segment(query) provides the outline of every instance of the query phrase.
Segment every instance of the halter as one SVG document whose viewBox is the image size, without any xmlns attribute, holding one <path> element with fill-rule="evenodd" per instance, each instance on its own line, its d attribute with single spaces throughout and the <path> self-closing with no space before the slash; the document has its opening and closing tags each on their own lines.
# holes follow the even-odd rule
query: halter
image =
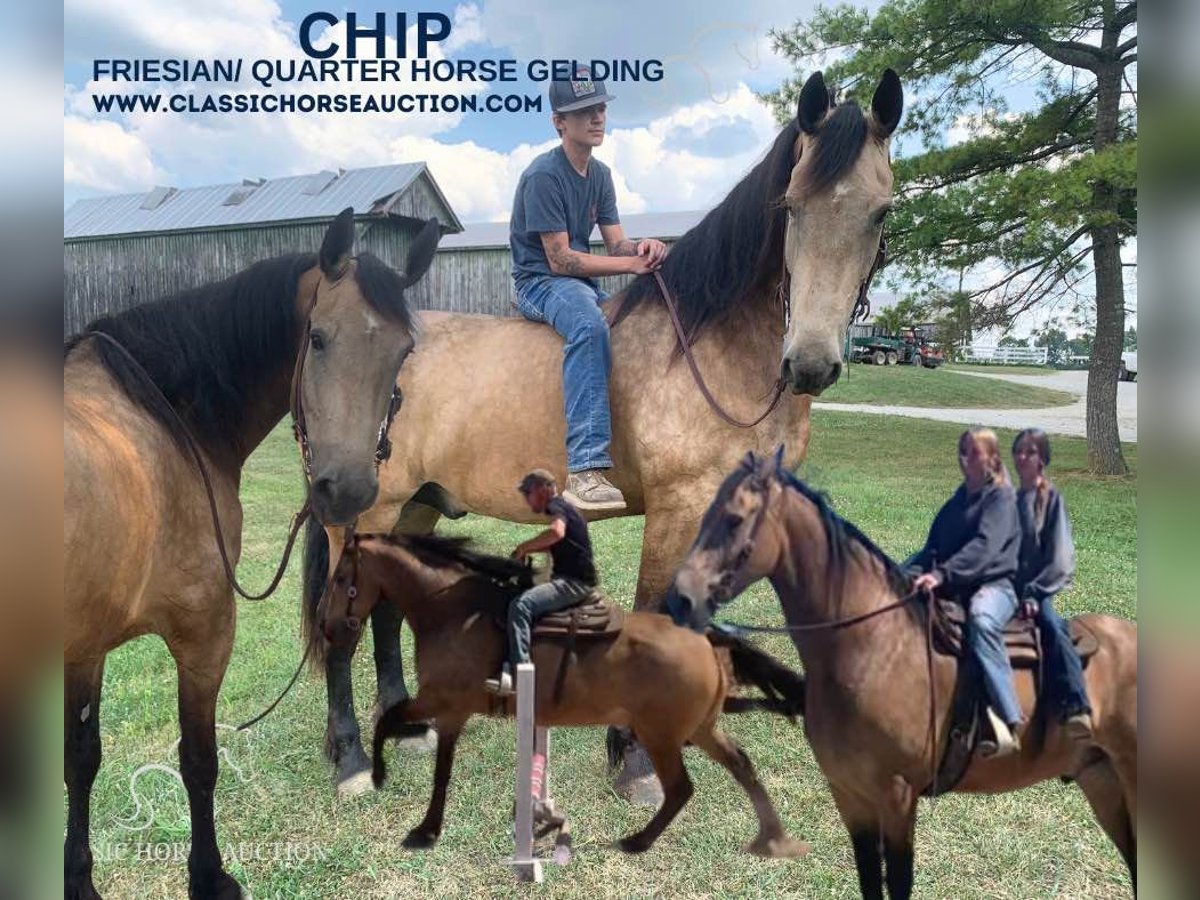
<svg viewBox="0 0 1200 900">
<path fill-rule="evenodd" d="M 311 485 L 313 457 L 307 431 L 307 425 L 302 398 L 302 380 L 305 362 L 311 342 L 312 314 L 316 304 L 320 285 L 324 279 L 320 279 L 314 287 L 311 298 L 305 309 L 305 324 L 302 342 L 297 354 L 290 394 L 290 408 L 294 437 L 300 448 L 303 471 L 307 482 Z M 392 445 L 389 436 L 390 427 L 403 402 L 402 392 L 398 385 L 393 385 L 386 412 L 378 428 L 376 448 L 373 457 L 376 468 L 391 457 Z M 331 287 L 339 285 L 351 268 L 348 261 L 337 277 L 330 282 Z"/>
</svg>

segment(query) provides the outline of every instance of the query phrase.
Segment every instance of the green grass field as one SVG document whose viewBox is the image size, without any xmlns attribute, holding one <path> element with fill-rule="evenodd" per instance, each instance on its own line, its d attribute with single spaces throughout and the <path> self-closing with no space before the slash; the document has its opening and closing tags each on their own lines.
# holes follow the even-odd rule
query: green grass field
<svg viewBox="0 0 1200 900">
<path fill-rule="evenodd" d="M 820 400 L 833 402 L 937 408 L 1031 409 L 1067 405 L 1074 401 L 1074 396 L 1066 392 L 995 379 L 977 377 L 945 368 L 929 369 L 906 365 L 886 366 L 852 364 L 837 383 L 822 394 Z"/>
<path fill-rule="evenodd" d="M 799 727 L 761 713 L 724 721 L 751 755 L 789 830 L 813 844 L 813 854 L 803 860 L 763 861 L 741 851 L 755 830 L 749 802 L 726 774 L 693 750 L 686 755 L 697 793 L 649 854 L 629 858 L 612 847 L 614 839 L 645 822 L 650 811 L 626 807 L 605 784 L 602 729 L 556 730 L 551 777 L 553 794 L 571 818 L 577 857 L 569 869 L 548 868 L 544 886 L 516 886 L 502 860 L 511 852 L 510 815 L 514 774 L 514 737 L 510 722 L 476 719 L 460 744 L 442 840 L 434 851 L 410 854 L 399 842 L 423 813 L 431 784 L 432 758 L 394 753 L 391 782 L 383 792 L 348 802 L 336 802 L 321 750 L 326 708 L 323 681 L 309 676 L 268 719 L 247 733 L 219 730 L 222 759 L 216 798 L 218 831 L 229 869 L 256 897 L 659 897 L 856 897 L 857 885 L 849 844 Z M 1017 794 L 988 798 L 950 796 L 920 807 L 916 895 L 924 897 L 1110 897 L 1127 895 L 1128 876 L 1076 789 L 1053 781 Z M 125 646 L 108 658 L 102 714 L 104 761 L 91 804 L 98 887 L 107 897 L 182 897 L 186 890 L 185 860 L 153 858 L 189 836 L 186 794 L 170 772 L 141 766 L 176 765 L 175 673 L 161 642 L 148 637 Z M 804 477 L 829 492 L 837 508 L 898 556 L 920 545 L 934 511 L 958 482 L 953 446 L 960 426 L 818 411 Z M 1135 480 L 1096 480 L 1083 473 L 1084 442 L 1055 438 L 1055 474 L 1073 514 L 1080 561 L 1077 585 L 1060 603 L 1067 613 L 1093 610 L 1136 616 Z M 278 594 L 266 603 L 240 603 L 237 643 L 218 707 L 218 721 L 231 726 L 260 711 L 286 682 L 298 659 L 298 558 Z M 286 427 L 279 428 L 250 461 L 242 484 L 247 526 L 241 578 L 256 587 L 268 579 L 300 495 L 297 457 Z M 633 597 L 640 543 L 640 520 L 627 518 L 594 525 L 593 538 L 607 591 L 624 602 Z M 474 534 L 485 546 L 504 552 L 534 529 L 470 517 L 446 530 Z M 742 621 L 779 622 L 777 601 L 761 585 L 738 600 L 730 614 Z M 355 662 L 355 689 L 360 718 L 368 728 L 374 676 L 368 645 Z M 769 638 L 762 644 L 794 664 L 796 654 L 786 639 Z M 1136 446 L 1126 446 L 1126 458 L 1136 466 Z"/>
</svg>

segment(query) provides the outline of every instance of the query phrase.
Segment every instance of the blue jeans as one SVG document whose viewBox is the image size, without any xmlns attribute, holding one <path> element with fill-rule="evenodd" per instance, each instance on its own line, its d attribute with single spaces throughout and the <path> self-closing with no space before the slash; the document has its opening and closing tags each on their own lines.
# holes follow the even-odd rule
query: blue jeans
<svg viewBox="0 0 1200 900">
<path fill-rule="evenodd" d="M 1023 716 L 1012 678 L 1012 671 L 1003 639 L 1003 629 L 1017 612 L 1018 604 L 1012 585 L 1002 583 L 985 585 L 977 590 L 970 600 L 968 607 L 968 643 L 981 669 L 986 689 L 992 706 L 1003 720 L 1011 726 L 1020 722 Z"/>
<path fill-rule="evenodd" d="M 530 661 L 531 630 L 534 621 L 540 616 L 576 605 L 588 597 L 592 589 L 581 582 L 566 578 L 553 578 L 548 582 L 532 587 L 510 602 L 507 618 L 509 637 L 509 661 L 513 666 Z"/>
<path fill-rule="evenodd" d="M 1081 712 L 1091 712 L 1085 688 L 1082 664 L 1071 640 L 1066 620 L 1053 608 L 1053 595 L 1040 601 L 1036 616 L 1036 622 L 1040 631 L 1043 651 L 1046 699 L 1052 703 L 1059 716 L 1064 719 Z"/>
<path fill-rule="evenodd" d="M 609 451 L 611 436 L 608 384 L 611 360 L 608 326 L 598 305 L 608 295 L 581 278 L 552 276 L 533 276 L 522 280 L 516 287 L 517 307 L 528 320 L 550 324 L 565 340 L 563 370 L 564 409 L 567 424 L 567 451 L 568 471 L 575 472 L 612 467 Z"/>
</svg>

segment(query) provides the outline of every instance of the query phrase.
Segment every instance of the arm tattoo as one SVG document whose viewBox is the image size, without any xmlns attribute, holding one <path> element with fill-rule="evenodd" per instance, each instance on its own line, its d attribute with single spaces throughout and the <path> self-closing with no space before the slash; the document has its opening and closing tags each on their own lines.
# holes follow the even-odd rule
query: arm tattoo
<svg viewBox="0 0 1200 900">
<path fill-rule="evenodd" d="M 556 269 L 561 273 L 566 275 L 580 277 L 585 274 L 583 264 L 574 251 L 566 247 L 555 249 L 552 261 Z"/>
<path fill-rule="evenodd" d="M 637 256 L 637 243 L 629 239 L 624 239 L 615 245 L 610 252 L 610 256 Z"/>
</svg>

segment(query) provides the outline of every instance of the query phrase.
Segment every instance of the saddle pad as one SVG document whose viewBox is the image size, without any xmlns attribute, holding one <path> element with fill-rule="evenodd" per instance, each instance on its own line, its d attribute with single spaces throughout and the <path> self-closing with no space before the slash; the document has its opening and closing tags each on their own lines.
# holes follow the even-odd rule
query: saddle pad
<svg viewBox="0 0 1200 900">
<path fill-rule="evenodd" d="M 611 636 L 620 632 L 623 626 L 626 613 L 624 609 L 612 603 L 594 591 L 583 603 L 538 618 L 534 623 L 533 638 L 561 638 L 573 636 L 577 638 L 590 638 Z"/>
<path fill-rule="evenodd" d="M 937 603 L 934 626 L 935 647 L 944 654 L 959 657 L 964 655 L 964 643 L 963 639 L 966 617 L 965 607 L 955 600 L 939 599 Z M 1014 668 L 1037 668 L 1041 644 L 1034 620 L 1014 618 L 1008 623 L 1003 634 L 1005 645 Z M 1069 632 L 1079 655 L 1084 664 L 1098 650 L 1098 644 L 1094 635 L 1075 620 L 1068 620 Z"/>
</svg>

